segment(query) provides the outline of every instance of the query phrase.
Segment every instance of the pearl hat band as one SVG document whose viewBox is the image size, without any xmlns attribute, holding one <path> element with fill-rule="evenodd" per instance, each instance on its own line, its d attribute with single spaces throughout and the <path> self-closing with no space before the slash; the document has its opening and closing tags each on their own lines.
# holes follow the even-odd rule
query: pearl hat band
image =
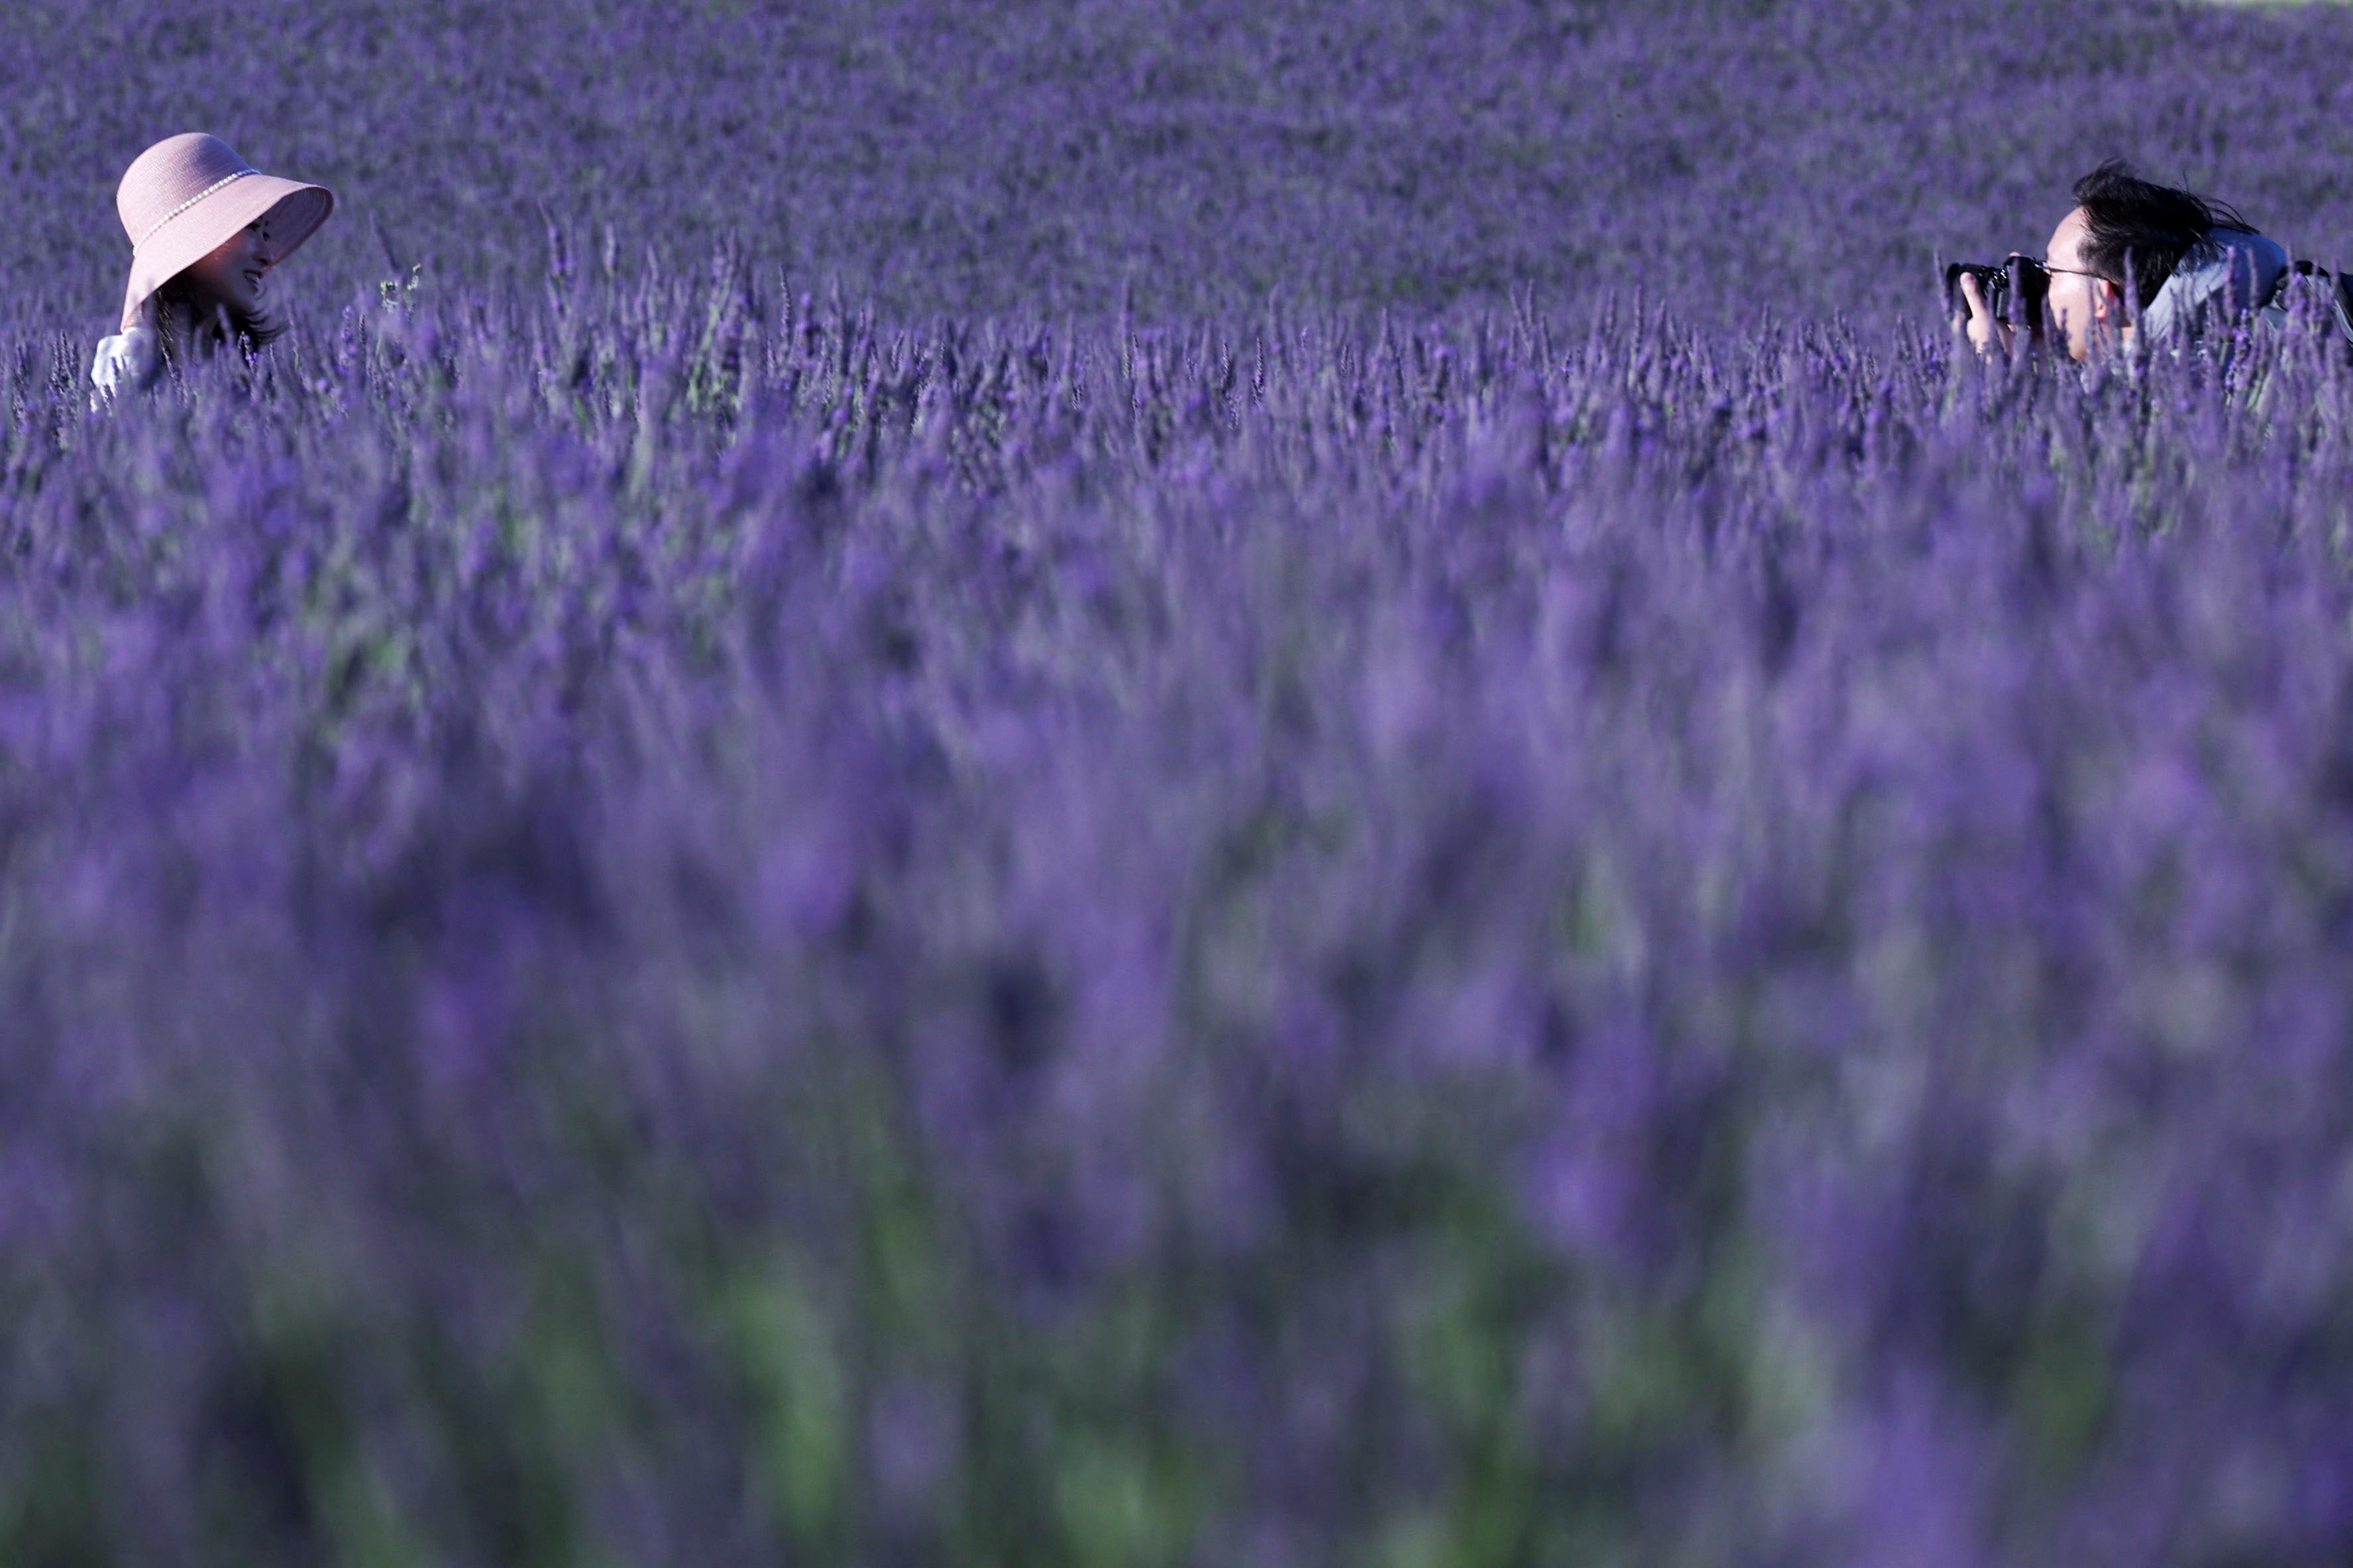
<svg viewBox="0 0 2353 1568">
<path fill-rule="evenodd" d="M 134 242 L 134 250 L 144 244 L 167 223 L 211 195 L 237 180 L 259 172 L 248 167 L 228 175 L 185 200 L 160 219 Z"/>
</svg>

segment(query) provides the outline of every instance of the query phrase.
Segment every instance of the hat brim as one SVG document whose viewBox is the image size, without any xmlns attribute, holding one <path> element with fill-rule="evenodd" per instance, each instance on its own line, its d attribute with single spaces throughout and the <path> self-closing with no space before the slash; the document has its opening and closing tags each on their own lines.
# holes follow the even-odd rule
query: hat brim
<svg viewBox="0 0 2353 1568">
<path fill-rule="evenodd" d="M 334 195 L 324 187 L 257 174 L 241 176 L 169 219 L 135 249 L 122 311 L 122 330 L 132 328 L 147 299 L 171 279 L 210 254 L 247 225 L 270 216 L 275 264 L 281 262 L 311 237 L 332 212 Z"/>
</svg>

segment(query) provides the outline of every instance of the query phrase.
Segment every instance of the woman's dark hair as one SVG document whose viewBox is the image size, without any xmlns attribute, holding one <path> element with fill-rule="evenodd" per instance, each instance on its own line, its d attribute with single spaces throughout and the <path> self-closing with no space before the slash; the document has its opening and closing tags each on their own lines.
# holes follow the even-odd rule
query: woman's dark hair
<svg viewBox="0 0 2353 1568">
<path fill-rule="evenodd" d="M 2247 226 L 2233 208 L 2185 189 L 2159 184 L 2139 178 L 2124 160 L 2111 158 L 2079 180 L 2073 190 L 2075 200 L 2086 216 L 2087 231 L 2081 251 L 2086 268 L 2121 287 L 2130 289 L 2145 310 L 2184 258 L 2205 247 L 2216 226 Z"/>
<path fill-rule="evenodd" d="M 166 359 L 183 363 L 191 350 L 208 352 L 232 343 L 249 353 L 280 337 L 284 328 L 263 311 L 242 308 L 219 299 L 185 271 L 169 279 L 156 290 L 158 336 Z"/>
</svg>

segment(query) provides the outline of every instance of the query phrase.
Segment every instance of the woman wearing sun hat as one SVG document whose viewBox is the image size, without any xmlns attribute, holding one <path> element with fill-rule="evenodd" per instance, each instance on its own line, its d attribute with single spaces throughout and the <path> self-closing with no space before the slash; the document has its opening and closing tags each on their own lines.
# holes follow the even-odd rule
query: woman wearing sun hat
<svg viewBox="0 0 2353 1568">
<path fill-rule="evenodd" d="M 326 188 L 259 174 L 217 137 L 186 132 L 152 145 L 131 164 L 118 187 L 118 213 L 134 248 L 119 333 L 100 341 L 90 371 L 100 394 L 148 384 L 164 363 L 238 338 L 258 347 L 278 333 L 260 305 L 265 278 L 316 230 L 332 211 L 333 196 Z"/>
</svg>

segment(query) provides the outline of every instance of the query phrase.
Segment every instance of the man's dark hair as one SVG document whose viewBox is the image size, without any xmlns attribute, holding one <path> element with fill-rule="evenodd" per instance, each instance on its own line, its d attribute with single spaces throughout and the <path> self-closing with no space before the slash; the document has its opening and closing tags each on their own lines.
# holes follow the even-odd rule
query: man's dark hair
<svg viewBox="0 0 2353 1568">
<path fill-rule="evenodd" d="M 2139 306 L 2145 310 L 2185 258 L 2202 248 L 2216 226 L 2247 226 L 2233 208 L 2185 189 L 2159 184 L 2139 178 L 2124 160 L 2111 158 L 2077 181 L 2073 192 L 2076 202 L 2084 211 L 2088 230 L 2081 250 L 2086 268 L 2135 294 Z"/>
</svg>

